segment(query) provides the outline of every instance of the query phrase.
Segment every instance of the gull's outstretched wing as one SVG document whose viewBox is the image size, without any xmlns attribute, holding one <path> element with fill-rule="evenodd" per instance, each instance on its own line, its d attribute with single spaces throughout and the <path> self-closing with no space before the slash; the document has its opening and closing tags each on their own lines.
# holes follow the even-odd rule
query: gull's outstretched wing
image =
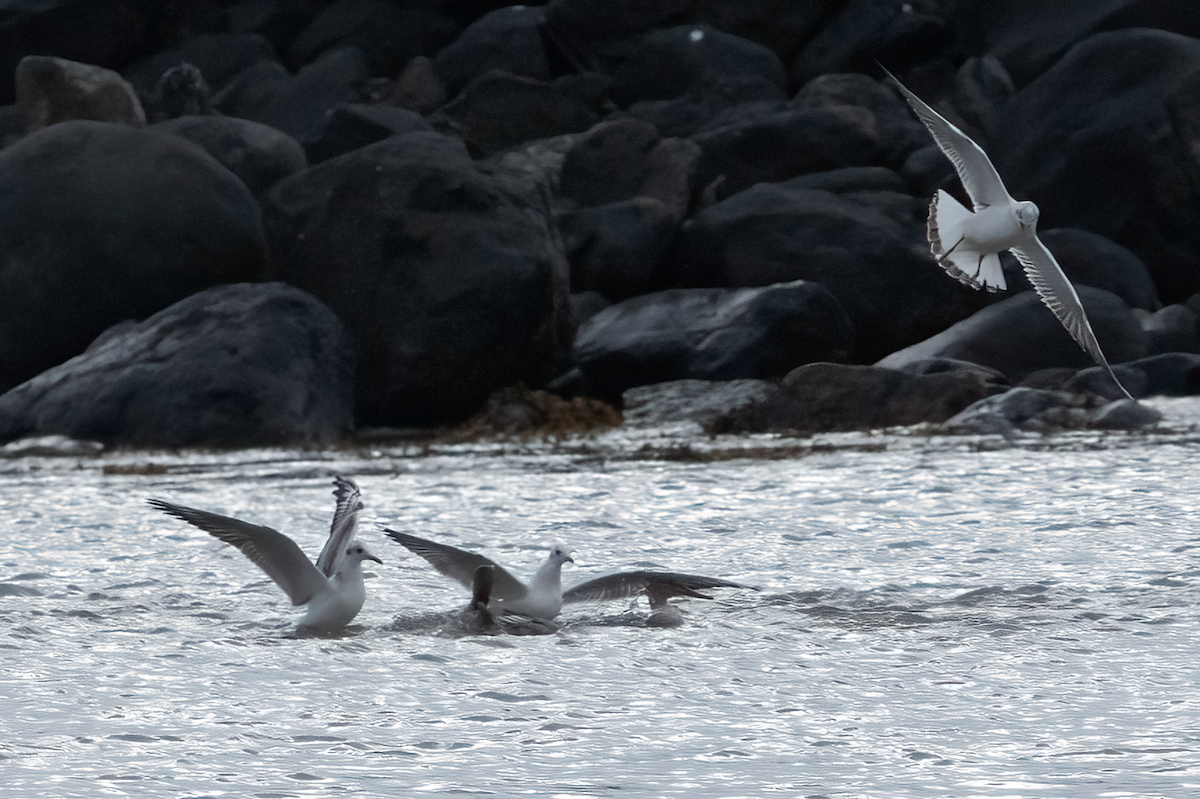
<svg viewBox="0 0 1200 799">
<path fill-rule="evenodd" d="M 504 600 L 518 599 L 527 595 L 528 589 L 522 582 L 498 564 L 486 557 L 447 545 L 441 544 L 390 529 L 385 527 L 384 532 L 395 541 L 426 560 L 439 572 L 468 588 L 473 588 L 477 568 L 481 566 L 493 566 L 492 597 Z"/>
<path fill-rule="evenodd" d="M 347 545 L 354 539 L 357 528 L 358 514 L 363 508 L 358 487 L 352 480 L 340 476 L 334 478 L 335 488 L 336 506 L 328 540 L 316 562 L 316 567 L 327 577 L 332 577 L 339 569 L 345 557 Z"/>
<path fill-rule="evenodd" d="M 1116 384 L 1127 397 L 1133 398 L 1117 378 L 1107 360 L 1096 338 L 1077 293 L 1052 254 L 1034 234 L 1030 234 L 1020 246 L 1009 249 L 1023 266 L 1026 274 L 1045 305 L 1050 309 L 1076 342 L 1100 365 L 1107 371 Z"/>
<path fill-rule="evenodd" d="M 894 75 L 884 69 L 886 75 L 901 93 L 930 133 L 941 150 L 952 163 L 976 209 L 983 207 L 1013 202 L 994 166 L 983 150 L 969 137 L 905 87 Z"/>
<path fill-rule="evenodd" d="M 753 588 L 745 585 L 715 578 L 679 573 L 644 571 L 630 571 L 601 576 L 576 585 L 563 592 L 563 603 L 586 601 L 603 601 L 635 596 L 644 593 L 649 597 L 652 608 L 660 606 L 672 597 L 679 596 L 707 599 L 713 598 L 699 592 L 700 590 L 724 587 L 739 588 Z"/>
<path fill-rule="evenodd" d="M 148 503 L 159 510 L 183 520 L 236 547 L 252 562 L 260 568 L 282 588 L 294 605 L 303 605 L 328 586 L 327 580 L 302 551 L 297 544 L 288 537 L 270 528 L 213 513 L 178 505 L 152 498 Z"/>
</svg>

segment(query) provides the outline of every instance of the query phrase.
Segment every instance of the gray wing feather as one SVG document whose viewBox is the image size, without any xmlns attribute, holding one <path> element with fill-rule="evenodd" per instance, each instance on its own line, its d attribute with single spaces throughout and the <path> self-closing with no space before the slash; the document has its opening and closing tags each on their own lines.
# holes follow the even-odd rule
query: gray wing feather
<svg viewBox="0 0 1200 799">
<path fill-rule="evenodd" d="M 327 580 L 302 551 L 296 543 L 288 537 L 268 527 L 256 525 L 236 519 L 151 498 L 148 503 L 157 509 L 191 524 L 219 539 L 238 548 L 249 560 L 263 570 L 287 595 L 294 605 L 303 605 L 328 586 Z"/>
<path fill-rule="evenodd" d="M 357 528 L 358 514 L 363 508 L 358 487 L 351 479 L 338 476 L 334 478 L 336 503 L 335 513 L 331 524 L 330 535 L 316 562 L 316 567 L 327 577 L 332 577 L 339 569 L 345 557 L 347 546 L 354 538 Z"/>
<path fill-rule="evenodd" d="M 713 598 L 699 592 L 700 590 L 724 587 L 741 588 L 753 588 L 741 584 L 716 578 L 678 573 L 646 571 L 630 571 L 601 576 L 576 585 L 563 592 L 563 603 L 586 601 L 606 601 L 645 594 L 650 597 L 652 607 L 662 604 L 672 597 L 679 596 L 707 599 Z"/>
<path fill-rule="evenodd" d="M 997 171 L 984 151 L 969 137 L 905 87 L 894 75 L 884 69 L 887 76 L 901 93 L 930 133 L 938 146 L 951 162 L 976 208 L 1012 202 L 1012 198 L 1007 191 Z"/>
<path fill-rule="evenodd" d="M 458 582 L 468 588 L 473 588 L 476 571 L 480 566 L 493 566 L 492 598 L 511 600 L 524 597 L 529 589 L 522 582 L 498 564 L 486 557 L 447 545 L 441 544 L 387 528 L 384 532 L 391 538 L 424 559 L 440 573 Z"/>
<path fill-rule="evenodd" d="M 1052 254 L 1035 235 L 1031 235 L 1021 247 L 1013 247 L 1009 249 L 1021 263 L 1027 276 L 1045 305 L 1050 309 L 1076 342 L 1100 365 L 1105 369 L 1126 396 L 1133 399 L 1117 378 L 1107 360 L 1096 338 L 1077 293 Z"/>
</svg>

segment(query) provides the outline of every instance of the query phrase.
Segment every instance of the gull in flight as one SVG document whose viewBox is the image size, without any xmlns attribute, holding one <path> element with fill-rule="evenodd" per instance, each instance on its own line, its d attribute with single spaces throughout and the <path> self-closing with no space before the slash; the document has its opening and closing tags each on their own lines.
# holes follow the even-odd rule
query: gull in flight
<svg viewBox="0 0 1200 799">
<path fill-rule="evenodd" d="M 1040 212 L 1034 202 L 1013 200 L 985 152 L 970 138 L 905 87 L 893 74 L 883 70 L 907 101 L 945 155 L 951 161 L 975 209 L 969 211 L 944 190 L 939 190 L 929 204 L 928 237 L 933 255 L 948 273 L 973 288 L 994 291 L 1007 288 L 997 253 L 1007 248 L 1019 260 L 1037 293 L 1082 349 L 1104 368 L 1126 397 L 1133 398 L 1118 380 L 1101 349 L 1075 289 L 1035 231 Z"/>
<path fill-rule="evenodd" d="M 328 540 L 314 565 L 291 538 L 270 528 L 209 512 L 178 505 L 157 499 L 148 500 L 151 506 L 187 522 L 236 547 L 252 562 L 263 570 L 287 595 L 294 606 L 307 605 L 307 612 L 298 625 L 298 630 L 328 632 L 345 627 L 357 614 L 365 601 L 365 589 L 361 567 L 364 560 L 381 561 L 355 540 L 358 516 L 363 507 L 358 486 L 350 479 L 339 477 L 334 479 L 336 506 Z"/>
<path fill-rule="evenodd" d="M 633 571 L 610 574 L 585 581 L 563 591 L 561 585 L 561 565 L 573 561 L 564 545 L 555 543 L 546 560 L 526 585 L 500 565 L 481 555 L 385 528 L 387 535 L 427 561 L 439 572 L 473 590 L 473 599 L 469 611 L 480 612 L 482 599 L 491 596 L 485 608 L 503 613 L 522 615 L 544 623 L 554 618 L 566 603 L 612 600 L 643 595 L 649 598 L 652 613 L 647 623 L 653 626 L 674 626 L 679 620 L 678 611 L 667 600 L 678 596 L 712 599 L 699 591 L 721 587 L 749 588 L 740 584 L 709 577 L 669 572 Z M 481 572 L 491 568 L 491 586 L 481 594 Z"/>
</svg>

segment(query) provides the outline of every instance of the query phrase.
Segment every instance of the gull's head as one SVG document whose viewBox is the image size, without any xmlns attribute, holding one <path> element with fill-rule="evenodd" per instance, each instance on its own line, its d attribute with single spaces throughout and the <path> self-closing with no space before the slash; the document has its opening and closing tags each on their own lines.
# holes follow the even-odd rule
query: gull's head
<svg viewBox="0 0 1200 799">
<path fill-rule="evenodd" d="M 356 542 L 352 542 L 346 549 L 346 556 L 351 560 L 360 563 L 365 560 L 371 560 L 382 565 L 382 561 L 376 556 L 371 553 L 362 545 Z"/>
<path fill-rule="evenodd" d="M 552 547 L 548 556 L 548 561 L 558 565 L 568 562 L 574 563 L 570 550 L 562 542 L 555 542 Z"/>
<path fill-rule="evenodd" d="M 1026 201 L 1016 203 L 1014 210 L 1020 225 L 1025 231 L 1034 231 L 1039 217 L 1039 210 L 1033 202 Z"/>
</svg>

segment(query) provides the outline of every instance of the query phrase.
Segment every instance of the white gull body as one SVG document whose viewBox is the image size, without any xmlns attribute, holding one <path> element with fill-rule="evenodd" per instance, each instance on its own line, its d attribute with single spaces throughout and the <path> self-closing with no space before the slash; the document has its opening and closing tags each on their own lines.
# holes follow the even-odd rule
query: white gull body
<svg viewBox="0 0 1200 799">
<path fill-rule="evenodd" d="M 488 608 L 494 612 L 523 615 L 533 619 L 549 620 L 558 614 L 563 604 L 561 580 L 561 568 L 564 563 L 573 562 L 569 552 L 562 544 L 556 543 L 543 563 L 527 582 L 520 580 L 502 566 L 482 555 L 389 529 L 384 529 L 388 536 L 425 560 L 440 573 L 474 590 L 477 570 L 482 566 L 492 566 L 492 580 Z"/>
<path fill-rule="evenodd" d="M 344 627 L 357 615 L 365 600 L 365 589 L 361 567 L 364 559 L 383 563 L 355 540 L 358 516 L 363 507 L 358 487 L 351 479 L 339 477 L 334 480 L 337 504 L 328 540 L 314 565 L 291 538 L 270 528 L 213 513 L 154 499 L 148 500 L 151 506 L 187 522 L 236 547 L 252 562 L 263 570 L 287 595 L 294 606 L 306 605 L 306 613 L 297 626 L 300 631 L 331 632 Z"/>
<path fill-rule="evenodd" d="M 561 566 L 566 562 L 574 562 L 563 544 L 555 544 L 545 561 L 526 585 L 494 561 L 475 553 L 385 528 L 387 535 L 427 561 L 439 572 L 473 590 L 473 599 L 467 613 L 479 614 L 485 605 L 483 598 L 491 596 L 485 607 L 490 611 L 521 615 L 540 621 L 548 621 L 556 617 L 565 603 L 607 601 L 644 595 L 649 598 L 651 610 L 649 625 L 672 626 L 682 618 L 668 600 L 674 597 L 712 598 L 699 591 L 718 587 L 751 588 L 741 584 L 698 575 L 640 570 L 608 574 L 579 583 L 564 591 L 561 584 Z"/>
<path fill-rule="evenodd" d="M 939 190 L 929 206 L 928 235 L 932 253 L 945 270 L 965 284 L 990 291 L 1007 288 L 998 253 L 1007 249 L 1017 258 L 1039 296 L 1073 338 L 1110 376 L 1125 396 L 1132 398 L 1113 372 L 1097 340 L 1074 287 L 1035 231 L 1040 212 L 1034 203 L 1012 199 L 987 155 L 974 141 L 901 84 L 886 68 L 884 72 L 908 102 L 956 171 L 975 209 L 969 211 L 944 190 Z"/>
</svg>

